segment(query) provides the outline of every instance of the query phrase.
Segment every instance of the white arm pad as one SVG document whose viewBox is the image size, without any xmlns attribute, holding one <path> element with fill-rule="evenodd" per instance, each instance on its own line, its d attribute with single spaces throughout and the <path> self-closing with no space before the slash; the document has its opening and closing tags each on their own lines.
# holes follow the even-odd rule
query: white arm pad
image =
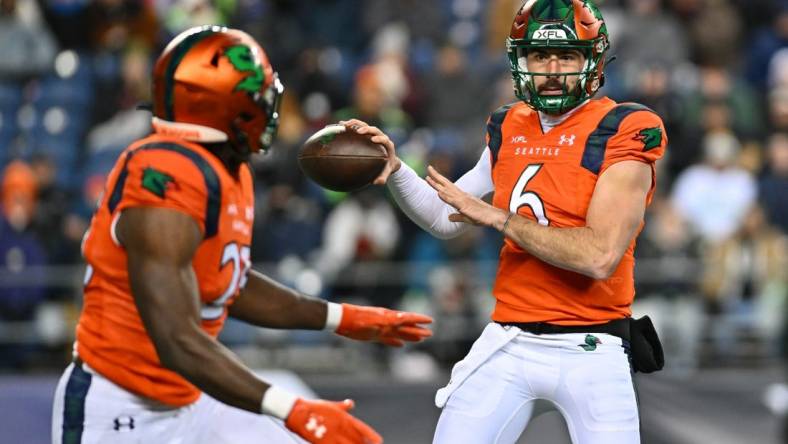
<svg viewBox="0 0 788 444">
<path fill-rule="evenodd" d="M 459 222 L 452 222 L 448 220 L 449 214 L 457 213 L 455 209 L 441 200 L 434 189 L 412 169 L 403 163 L 400 169 L 389 177 L 388 186 L 395 200 L 404 213 L 415 223 L 434 236 L 443 239 L 453 238 L 468 229 L 470 225 Z M 494 190 L 491 173 L 490 153 L 489 148 L 485 148 L 480 159 L 474 167 L 463 175 L 456 183 L 459 188 L 468 193 L 480 198 L 490 193 Z"/>
</svg>

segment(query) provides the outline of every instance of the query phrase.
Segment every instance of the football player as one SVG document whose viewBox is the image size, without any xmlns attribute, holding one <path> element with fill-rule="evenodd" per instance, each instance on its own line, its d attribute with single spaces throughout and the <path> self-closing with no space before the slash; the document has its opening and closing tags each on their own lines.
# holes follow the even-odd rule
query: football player
<svg viewBox="0 0 788 444">
<path fill-rule="evenodd" d="M 372 340 L 395 346 L 429 337 L 428 316 L 384 309 L 332 303 L 306 297 L 251 269 L 249 256 L 254 210 L 252 173 L 247 162 L 251 154 L 269 149 L 278 125 L 278 104 L 284 89 L 260 45 L 245 32 L 208 25 L 183 32 L 168 45 L 156 63 L 153 74 L 153 134 L 130 145 L 121 155 L 107 179 L 106 188 L 83 242 L 83 252 L 88 265 L 84 283 L 84 307 L 78 324 L 73 363 L 65 371 L 55 392 L 52 443 L 241 443 L 246 442 L 287 443 L 378 443 L 383 441 L 374 430 L 348 413 L 353 401 L 334 402 L 304 399 L 260 379 L 216 339 L 227 316 L 268 328 L 328 330 L 356 340 Z"/>
<path fill-rule="evenodd" d="M 638 369 L 637 359 L 629 360 L 635 239 L 642 227 L 645 207 L 650 203 L 655 186 L 655 162 L 663 155 L 667 140 L 661 119 L 649 109 L 636 103 L 617 103 L 607 98 L 593 98 L 604 81 L 603 70 L 610 41 L 600 10 L 588 0 L 527 0 L 517 14 L 506 43 L 517 102 L 497 109 L 488 119 L 485 148 L 477 164 L 454 184 L 430 166 L 425 182 L 397 158 L 392 141 L 379 130 L 355 119 L 343 123 L 387 147 L 390 162 L 375 183 L 387 183 L 399 206 L 418 226 L 441 238 L 454 237 L 471 225 L 494 227 L 506 236 L 492 293 L 497 302 L 490 322 L 465 359 L 454 367 L 449 384 L 437 393 L 436 404 L 443 409 L 434 437 L 434 443 L 515 443 L 532 417 L 537 399 L 552 403 L 564 417 L 573 443 L 639 443 L 639 412 L 630 369 Z M 491 205 L 480 198 L 493 193 Z"/>
</svg>

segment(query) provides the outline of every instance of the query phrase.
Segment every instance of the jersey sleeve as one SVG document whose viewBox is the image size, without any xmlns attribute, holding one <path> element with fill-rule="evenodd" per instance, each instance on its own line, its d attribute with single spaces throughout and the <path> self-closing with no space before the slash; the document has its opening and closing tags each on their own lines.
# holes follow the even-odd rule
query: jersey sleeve
<svg viewBox="0 0 788 444">
<path fill-rule="evenodd" d="M 182 212 L 192 217 L 198 224 L 201 231 L 205 234 L 206 208 L 209 192 L 201 170 L 195 163 L 181 153 L 170 151 L 152 149 L 130 153 L 113 194 L 120 192 L 120 197 L 114 209 L 110 208 L 115 213 L 131 207 L 146 207 L 167 208 Z"/>
<path fill-rule="evenodd" d="M 623 119 L 617 132 L 608 142 L 600 174 L 610 166 L 621 161 L 632 160 L 652 164 L 663 156 L 667 143 L 667 135 L 661 118 L 650 110 L 644 109 L 628 115 Z"/>
<path fill-rule="evenodd" d="M 642 162 L 650 165 L 652 178 L 651 187 L 647 196 L 647 204 L 651 202 L 656 186 L 656 169 L 655 162 L 663 156 L 668 142 L 664 125 L 660 117 L 652 111 L 644 107 L 643 108 L 626 116 L 621 123 L 617 132 L 609 140 L 605 153 L 605 157 L 600 171 L 600 175 L 609 167 L 619 162 L 631 160 Z"/>
</svg>

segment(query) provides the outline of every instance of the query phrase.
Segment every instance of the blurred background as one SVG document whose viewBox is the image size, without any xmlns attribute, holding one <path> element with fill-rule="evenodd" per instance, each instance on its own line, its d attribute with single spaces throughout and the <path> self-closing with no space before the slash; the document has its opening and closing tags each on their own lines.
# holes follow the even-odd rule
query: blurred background
<svg viewBox="0 0 788 444">
<path fill-rule="evenodd" d="M 256 218 L 252 257 L 258 269 L 305 292 L 329 299 L 424 311 L 436 318 L 434 339 L 402 351 L 352 343 L 322 333 L 257 330 L 231 321 L 220 338 L 253 367 L 292 369 L 322 397 L 355 397 L 358 415 L 376 427 L 390 443 L 429 443 L 439 412 L 432 404 L 433 392 L 447 381 L 451 365 L 464 355 L 489 318 L 493 301 L 490 293 L 501 236 L 479 228 L 449 242 L 434 239 L 407 220 L 380 186 L 351 194 L 327 192 L 303 177 L 295 161 L 299 144 L 323 125 L 353 116 L 379 126 L 393 138 L 403 159 L 421 173 L 429 163 L 455 179 L 476 163 L 483 147 L 486 117 L 497 107 L 515 101 L 503 44 L 520 0 L 0 0 L 0 429 L 8 443 L 48 443 L 51 400 L 57 377 L 68 362 L 81 302 L 83 265 L 78 248 L 110 167 L 129 142 L 150 132 L 150 114 L 136 106 L 150 100 L 149 72 L 156 57 L 170 37 L 195 24 L 225 24 L 245 30 L 261 41 L 286 88 L 279 136 L 272 153 L 253 159 L 256 176 Z M 788 392 L 783 383 L 788 355 L 786 234 L 788 230 L 788 0 L 599 0 L 617 58 L 606 70 L 607 82 L 601 93 L 619 101 L 636 101 L 651 107 L 664 119 L 671 144 L 659 167 L 658 191 L 638 243 L 636 315 L 648 314 L 655 320 L 666 350 L 666 370 L 638 379 L 644 443 L 788 443 L 782 435 Z M 537 419 L 526 435 L 538 443 L 569 442 L 557 413 Z"/>
</svg>

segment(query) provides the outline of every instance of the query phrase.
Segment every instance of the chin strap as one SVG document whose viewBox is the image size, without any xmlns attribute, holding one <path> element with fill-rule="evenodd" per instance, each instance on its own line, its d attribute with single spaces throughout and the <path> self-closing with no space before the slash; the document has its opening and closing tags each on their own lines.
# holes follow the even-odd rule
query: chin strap
<svg viewBox="0 0 788 444">
<path fill-rule="evenodd" d="M 211 143 L 219 143 L 228 141 L 228 136 L 224 132 L 206 126 L 188 123 L 174 122 L 164 120 L 157 117 L 152 117 L 152 125 L 155 132 L 159 134 L 177 137 L 194 142 Z"/>
</svg>

